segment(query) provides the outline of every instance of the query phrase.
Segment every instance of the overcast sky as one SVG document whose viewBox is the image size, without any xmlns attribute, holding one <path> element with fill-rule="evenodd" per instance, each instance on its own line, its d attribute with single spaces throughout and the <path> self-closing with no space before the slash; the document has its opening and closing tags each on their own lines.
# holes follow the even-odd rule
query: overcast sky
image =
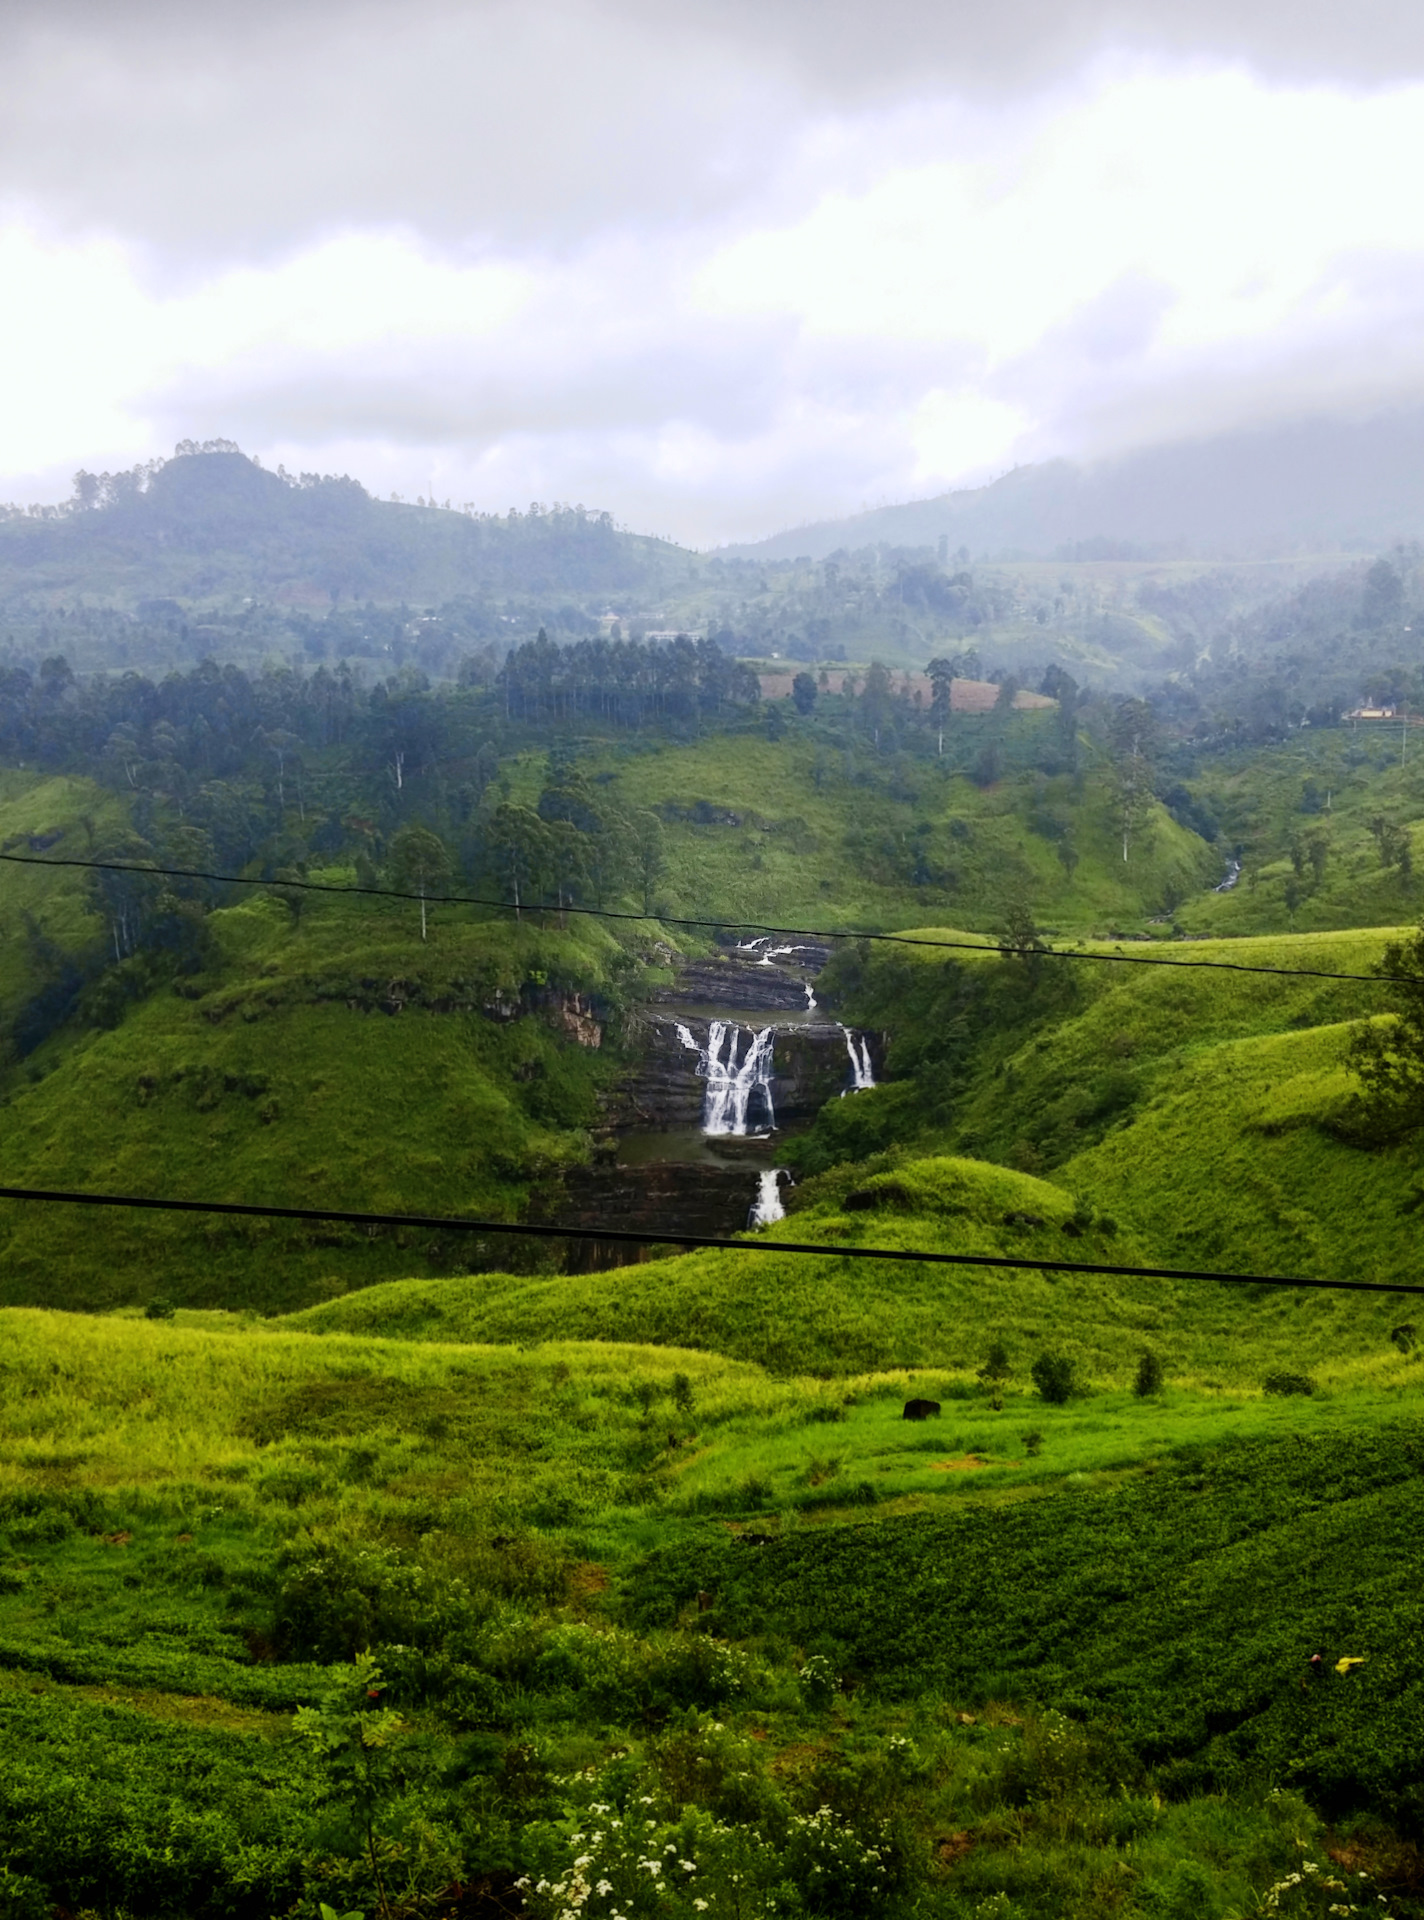
<svg viewBox="0 0 1424 1920">
<path fill-rule="evenodd" d="M 1310 412 L 1368 412 L 1424 393 L 1424 8 L 1318 0 L 1142 0 L 592 0 L 8 0 L 0 19 L 0 499 L 61 499 L 74 469 L 128 466 L 187 438 L 230 437 L 271 465 L 352 473 L 372 488 L 496 509 L 555 499 L 609 508 L 628 524 L 705 546 L 980 479 L 1054 453 L 1082 457 Z"/>
</svg>

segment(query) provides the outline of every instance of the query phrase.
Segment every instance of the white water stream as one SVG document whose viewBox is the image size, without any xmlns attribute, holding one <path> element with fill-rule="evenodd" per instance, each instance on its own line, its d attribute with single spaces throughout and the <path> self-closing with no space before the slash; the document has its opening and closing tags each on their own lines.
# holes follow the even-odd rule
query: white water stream
<svg viewBox="0 0 1424 1920">
<path fill-rule="evenodd" d="M 774 1223 L 785 1218 L 785 1209 L 782 1202 L 780 1188 L 784 1169 L 767 1169 L 760 1172 L 758 1192 L 748 1215 L 748 1226 L 754 1228 Z"/>
<path fill-rule="evenodd" d="M 745 1032 L 737 1023 L 714 1020 L 709 1023 L 708 1043 L 697 1068 L 706 1081 L 702 1130 L 709 1135 L 745 1135 L 750 1131 L 754 1100 L 759 1095 L 764 1112 L 756 1114 L 758 1132 L 772 1130 L 776 1124 L 771 1089 L 775 1030 L 770 1026 Z M 739 1046 L 745 1037 L 745 1047 L 739 1058 Z"/>
<path fill-rule="evenodd" d="M 872 1062 L 867 1038 L 862 1036 L 858 1043 L 856 1036 L 850 1029 L 843 1027 L 853 1078 L 853 1085 L 845 1090 L 846 1092 L 872 1089 L 875 1085 Z"/>
</svg>

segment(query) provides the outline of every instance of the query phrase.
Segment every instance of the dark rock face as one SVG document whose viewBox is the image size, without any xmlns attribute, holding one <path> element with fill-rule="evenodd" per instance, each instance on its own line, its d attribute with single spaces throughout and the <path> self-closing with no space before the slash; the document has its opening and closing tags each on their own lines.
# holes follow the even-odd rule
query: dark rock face
<svg viewBox="0 0 1424 1920">
<path fill-rule="evenodd" d="M 745 1230 L 758 1187 L 758 1171 L 752 1166 L 654 1162 L 634 1166 L 602 1165 L 567 1170 L 557 1210 L 558 1224 L 597 1228 L 611 1225 L 628 1232 L 704 1234 L 722 1238 Z M 652 1257 L 655 1244 L 600 1239 L 568 1242 L 565 1271 L 587 1273 Z"/>
<path fill-rule="evenodd" d="M 725 1006 L 749 1012 L 801 1011 L 807 1006 L 803 981 L 774 965 L 764 965 L 744 955 L 728 955 L 691 963 L 680 971 L 676 985 L 658 995 L 660 1004 L 668 1006 Z"/>
</svg>

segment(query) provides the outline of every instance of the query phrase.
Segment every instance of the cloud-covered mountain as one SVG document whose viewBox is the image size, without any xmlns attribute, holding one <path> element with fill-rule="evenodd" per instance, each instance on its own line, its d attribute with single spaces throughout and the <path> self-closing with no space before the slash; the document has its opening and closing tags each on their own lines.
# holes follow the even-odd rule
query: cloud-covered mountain
<svg viewBox="0 0 1424 1920">
<path fill-rule="evenodd" d="M 933 547 L 946 538 L 950 554 L 967 547 L 972 558 L 1020 556 L 1258 558 L 1314 551 L 1366 551 L 1424 536 L 1424 410 L 1410 409 L 1355 422 L 1322 419 L 1153 448 L 1087 467 L 1059 461 L 1019 468 L 991 484 L 797 528 L 727 553 L 767 558 L 819 557 L 874 545 Z"/>
</svg>

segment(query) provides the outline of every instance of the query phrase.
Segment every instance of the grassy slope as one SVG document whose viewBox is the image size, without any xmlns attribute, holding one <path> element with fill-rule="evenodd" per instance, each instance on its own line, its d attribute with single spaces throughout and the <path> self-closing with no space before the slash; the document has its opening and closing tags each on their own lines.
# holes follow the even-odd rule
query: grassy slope
<svg viewBox="0 0 1424 1920">
<path fill-rule="evenodd" d="M 1179 924 L 1195 933 L 1233 934 L 1368 926 L 1416 918 L 1424 906 L 1424 882 L 1381 867 L 1378 848 L 1367 827 L 1379 815 L 1407 826 L 1417 857 L 1424 854 L 1424 739 L 1411 727 L 1407 759 L 1401 763 L 1399 727 L 1384 726 L 1303 732 L 1281 745 L 1222 757 L 1207 764 L 1194 784 L 1220 820 L 1222 844 L 1243 847 L 1243 882 L 1229 893 L 1196 896 L 1176 913 Z M 1318 833 L 1327 841 L 1327 863 L 1318 884 L 1308 863 L 1298 879 L 1289 854 L 1293 837 L 1303 843 Z M 1307 779 L 1315 783 L 1321 808 L 1328 795 L 1329 811 L 1304 812 L 1302 805 Z M 1300 897 L 1293 913 L 1288 903 L 1287 886 L 1294 881 Z"/>
<path fill-rule="evenodd" d="M 928 903 L 951 905 L 957 925 L 993 926 L 1013 900 L 1024 899 L 1052 925 L 1084 930 L 1136 922 L 1156 908 L 1168 886 L 1188 893 L 1216 880 L 1220 860 L 1197 838 L 1155 808 L 1151 825 L 1124 866 L 1101 775 L 1014 774 L 986 790 L 929 762 L 911 763 L 906 787 L 891 789 L 887 768 L 862 751 L 854 763 L 868 778 L 848 774 L 846 759 L 793 730 L 783 742 L 737 735 L 606 760 L 620 791 L 634 807 L 693 807 L 698 800 L 741 816 L 740 826 L 671 822 L 666 829 L 668 869 L 658 893 L 666 913 L 706 912 L 814 926 L 900 925 L 924 915 Z M 1070 881 L 1051 840 L 1029 828 L 1031 811 L 1063 821 L 1080 859 Z M 916 845 L 923 845 L 931 870 L 954 873 L 954 882 L 915 887 L 909 879 Z M 960 716 L 956 724 L 972 730 L 975 716 Z"/>
<path fill-rule="evenodd" d="M 599 927 L 513 931 L 437 917 L 424 948 L 407 916 L 343 906 L 308 913 L 295 929 L 284 906 L 262 896 L 210 918 L 219 953 L 195 1000 L 161 992 L 131 1011 L 121 1027 L 77 1043 L 39 1084 L 21 1084 L 0 1113 L 7 1174 L 12 1183 L 394 1210 L 514 1217 L 533 1174 L 582 1151 L 577 1130 L 592 1122 L 603 1058 L 564 1041 L 545 1019 L 491 1020 L 479 1009 L 498 989 L 516 995 L 532 973 L 588 991 L 604 981 L 618 951 Z M 364 1231 L 122 1215 L 97 1217 L 9 1204 L 3 1219 L 5 1300 L 95 1308 L 166 1293 L 191 1304 L 293 1306 L 364 1277 L 407 1273 L 430 1258 L 429 1236 L 369 1237 Z M 476 1010 L 435 1011 L 421 1000 Z"/>
<path fill-rule="evenodd" d="M 35 994 L 45 979 L 27 929 L 27 915 L 45 938 L 68 953 L 80 952 L 103 941 L 103 926 L 87 907 L 85 876 L 6 864 L 0 873 L 0 1031 L 8 1025 L 22 1005 Z M 17 770 L 0 771 L 0 851 L 29 852 L 32 836 L 50 843 L 42 851 L 53 858 L 83 858 L 92 841 L 86 822 L 100 835 L 126 823 L 126 811 L 119 797 L 86 780 L 64 776 L 40 777 Z"/>
<path fill-rule="evenodd" d="M 1000 1416 L 967 1383 L 928 1375 L 770 1381 L 757 1367 L 669 1347 L 558 1341 L 519 1348 L 307 1334 L 232 1320 L 163 1324 L 11 1310 L 0 1315 L 0 1698 L 10 1742 L 0 1793 L 8 1858 L 72 1897 L 116 1899 L 131 1911 L 282 1912 L 301 1890 L 304 1855 L 345 1844 L 286 1716 L 332 1683 L 292 1625 L 292 1569 L 335 1567 L 377 1606 L 395 1703 L 446 1757 L 423 1816 L 463 1833 L 467 1859 L 500 1861 L 499 1805 L 539 1817 L 551 1790 L 510 1771 L 521 1751 L 565 1777 L 632 1749 L 640 1790 L 678 1806 L 689 1785 L 660 1771 L 669 1674 L 698 1673 L 680 1739 L 715 1719 L 756 1735 L 785 1792 L 856 1818 L 855 1767 L 884 1771 L 926 1878 L 918 1912 L 957 1917 L 1007 1887 L 1025 1915 L 1159 1913 L 1157 1885 L 1188 1857 L 1237 1898 L 1289 1864 L 1313 1817 L 1292 1798 L 1280 1823 L 1240 1785 L 1241 1760 L 1353 1806 L 1363 1798 L 1404 1818 L 1420 1704 L 1411 1610 L 1419 1540 L 1403 1489 L 1417 1474 L 1417 1368 L 1393 1356 L 1369 1384 L 1301 1406 L 1177 1388 L 1148 1403 L 1115 1391 L 1044 1410 L 1015 1383 Z M 1296 1684 L 1303 1649 L 1321 1642 L 1366 1656 L 1363 1683 L 1303 1703 Z M 459 1636 L 370 1578 L 393 1548 L 431 1596 L 456 1594 Z M 738 1693 L 721 1695 L 699 1654 L 708 1628 L 754 1650 Z M 798 1691 L 795 1671 L 814 1652 L 866 1690 L 829 1707 Z M 1116 1746 L 998 1699 L 1117 1714 Z M 947 1398 L 947 1419 L 923 1429 L 898 1419 L 900 1396 L 934 1384 Z M 948 1876 L 933 1867 L 930 1836 L 971 1831 L 974 1856 Z M 728 1535 L 751 1520 L 772 1538 L 754 1555 Z M 1029 1423 L 1043 1432 L 1043 1454 L 1027 1460 L 1018 1437 Z M 1230 1804 L 1180 1797 L 1237 1782 Z M 177 1813 L 199 1781 L 200 1827 Z M 691 1389 L 690 1413 L 672 1401 L 677 1372 Z M 346 1586 L 333 1619 L 360 1621 Z M 898 1781 L 906 1737 L 915 1772 Z"/>
<path fill-rule="evenodd" d="M 1009 1269 L 976 1270 L 770 1254 L 705 1253 L 601 1274 L 542 1279 L 492 1275 L 370 1288 L 306 1311 L 290 1323 L 315 1332 L 418 1339 L 522 1342 L 563 1338 L 638 1341 L 703 1348 L 790 1373 L 848 1374 L 875 1369 L 929 1368 L 966 1384 L 995 1336 L 1006 1339 L 1022 1368 L 1044 1346 L 1061 1348 L 1102 1388 L 1126 1389 L 1145 1343 L 1158 1350 L 1175 1378 L 1235 1391 L 1256 1387 L 1265 1371 L 1297 1365 L 1345 1382 L 1375 1378 L 1377 1361 L 1394 1378 L 1388 1334 L 1401 1309 L 1385 1295 L 1317 1301 L 1303 1313 L 1294 1296 L 1245 1294 L 1191 1282 L 1140 1281 Z M 808 1189 L 809 1203 L 760 1238 L 773 1247 L 777 1238 L 1125 1264 L 1158 1257 L 1150 1240 L 1103 1224 L 1065 1233 L 1082 1203 L 1058 1185 L 974 1161 L 905 1158 L 890 1171 L 824 1176 Z M 840 1204 L 848 1185 L 885 1195 L 885 1210 L 845 1212 Z M 1042 1225 L 1009 1224 L 1009 1214 L 1038 1219 Z"/>
<path fill-rule="evenodd" d="M 1369 983 L 1077 963 L 1069 986 L 1046 974 L 1041 1012 L 1026 992 L 1016 1028 L 986 1035 L 973 1051 L 950 1108 L 933 1123 L 912 1107 L 901 1121 L 892 1088 L 870 1095 L 898 1123 L 995 1160 L 1053 1169 L 1051 1178 L 1120 1218 L 1153 1261 L 1346 1278 L 1412 1279 L 1412 1254 L 1400 1211 L 1419 1174 L 1417 1143 L 1364 1151 L 1335 1130 L 1353 1090 L 1342 1067 L 1349 1018 L 1378 1010 L 1383 998 Z M 891 1068 L 943 1024 L 957 980 L 1002 981 L 1008 963 L 998 958 L 941 960 L 923 948 L 871 959 L 849 996 L 849 1018 L 892 1026 Z M 1193 944 L 1180 957 L 1366 973 L 1394 929 Z"/>
</svg>

